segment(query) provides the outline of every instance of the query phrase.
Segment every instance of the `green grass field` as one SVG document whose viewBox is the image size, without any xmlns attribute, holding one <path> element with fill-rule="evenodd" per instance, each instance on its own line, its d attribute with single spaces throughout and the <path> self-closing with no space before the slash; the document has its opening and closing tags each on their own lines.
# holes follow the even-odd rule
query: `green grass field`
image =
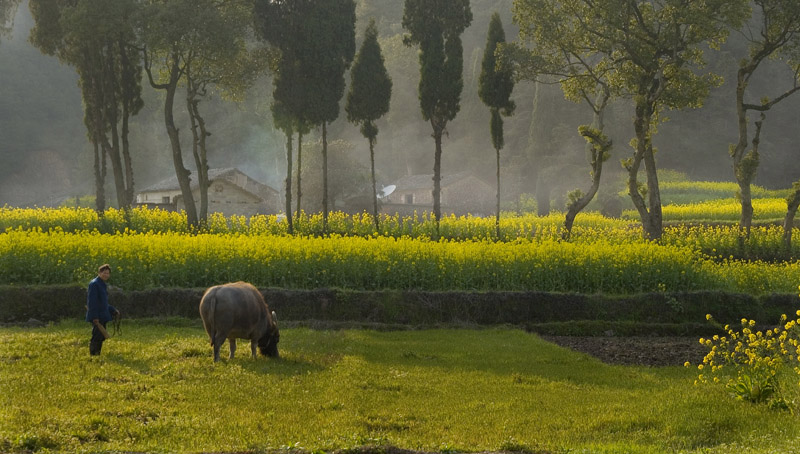
<svg viewBox="0 0 800 454">
<path fill-rule="evenodd" d="M 381 332 L 366 330 L 319 331 L 302 328 L 282 329 L 281 359 L 249 359 L 249 347 L 241 342 L 235 359 L 214 364 L 205 334 L 197 321 L 178 320 L 126 321 L 121 334 L 106 342 L 101 358 L 88 357 L 88 324 L 74 320 L 36 329 L 0 327 L 0 451 L 139 452 L 327 451 L 364 446 L 388 446 L 442 452 L 497 450 L 523 450 L 542 453 L 735 453 L 800 452 L 800 420 L 789 412 L 733 400 L 721 386 L 694 386 L 697 369 L 680 367 L 652 368 L 606 365 L 585 355 L 566 350 L 519 330 L 495 328 Z"/>
</svg>

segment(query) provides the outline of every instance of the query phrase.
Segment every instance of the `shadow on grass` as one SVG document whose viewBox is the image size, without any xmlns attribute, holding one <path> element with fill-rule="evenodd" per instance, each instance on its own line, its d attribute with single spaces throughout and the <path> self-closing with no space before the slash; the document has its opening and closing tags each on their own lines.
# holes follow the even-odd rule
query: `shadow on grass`
<svg viewBox="0 0 800 454">
<path fill-rule="evenodd" d="M 647 375 L 646 371 L 636 367 L 609 365 L 587 354 L 560 347 L 531 334 L 519 330 L 503 329 L 482 329 L 436 330 L 399 333 L 386 333 L 370 331 L 360 331 L 358 336 L 364 338 L 369 347 L 360 352 L 365 360 L 390 368 L 407 367 L 419 367 L 468 372 L 477 371 L 508 377 L 523 377 L 527 380 L 536 380 L 629 389 L 636 384 L 635 377 Z"/>
</svg>

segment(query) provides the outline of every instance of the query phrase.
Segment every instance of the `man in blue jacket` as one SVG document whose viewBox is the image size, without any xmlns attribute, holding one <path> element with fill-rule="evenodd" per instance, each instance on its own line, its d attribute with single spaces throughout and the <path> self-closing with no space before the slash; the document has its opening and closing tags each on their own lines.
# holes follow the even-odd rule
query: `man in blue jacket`
<svg viewBox="0 0 800 454">
<path fill-rule="evenodd" d="M 119 314 L 119 311 L 108 303 L 108 293 L 106 283 L 110 277 L 111 267 L 107 263 L 99 267 L 98 272 L 98 276 L 89 283 L 88 289 L 86 321 L 92 323 L 92 336 L 90 342 L 90 355 L 99 355 L 101 351 L 103 341 L 107 338 L 106 324 L 113 319 L 112 314 Z"/>
</svg>

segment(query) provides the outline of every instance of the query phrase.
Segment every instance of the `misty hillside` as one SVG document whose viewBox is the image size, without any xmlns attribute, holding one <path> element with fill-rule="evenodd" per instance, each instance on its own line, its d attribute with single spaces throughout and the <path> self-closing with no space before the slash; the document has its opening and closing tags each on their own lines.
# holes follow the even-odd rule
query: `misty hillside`
<svg viewBox="0 0 800 454">
<path fill-rule="evenodd" d="M 21 2 L 11 35 L 0 40 L 0 205 L 46 205 L 59 198 L 93 193 L 92 149 L 84 126 L 80 91 L 75 70 L 40 52 L 27 41 L 32 22 L 26 1 Z M 583 105 L 566 101 L 557 86 L 518 82 L 513 97 L 518 107 L 513 117 L 506 119 L 504 165 L 532 177 L 519 183 L 517 192 L 534 192 L 536 171 L 545 168 L 556 186 L 553 196 L 557 199 L 570 190 L 588 185 L 589 167 L 586 163 L 584 141 L 577 133 L 577 126 L 591 122 L 591 112 Z M 434 148 L 430 124 L 422 120 L 417 95 L 419 72 L 416 50 L 402 45 L 402 0 L 357 0 L 357 41 L 359 45 L 368 20 L 375 17 L 379 28 L 380 42 L 394 86 L 390 112 L 380 121 L 376 155 L 379 183 L 389 184 L 406 174 L 432 174 Z M 707 53 L 710 67 L 725 77 L 726 84 L 714 90 L 702 109 L 667 112 L 670 121 L 660 127 L 656 139 L 658 167 L 679 170 L 698 180 L 734 181 L 728 146 L 737 140 L 732 81 L 744 44 L 735 32 L 720 53 Z M 235 167 L 281 191 L 285 169 L 285 136 L 273 126 L 269 108 L 272 89 L 269 76 L 264 76 L 249 92 L 243 103 L 233 103 L 216 96 L 202 104 L 211 134 L 208 142 L 210 167 Z M 490 15 L 499 11 L 509 42 L 517 38 L 511 19 L 511 0 L 472 0 L 473 22 L 464 34 L 464 86 L 460 113 L 448 126 L 444 141 L 443 174 L 469 170 L 488 181 L 494 181 L 494 152 L 489 135 L 489 111 L 477 96 L 477 83 Z M 769 188 L 784 188 L 800 178 L 800 128 L 796 127 L 800 110 L 800 96 L 779 104 L 768 113 L 761 137 L 761 162 L 755 184 Z M 169 140 L 164 128 L 162 95 L 144 83 L 145 107 L 132 121 L 130 137 L 136 190 L 174 175 Z M 629 102 L 617 101 L 606 118 L 607 131 L 615 145 L 605 171 L 602 191 L 619 191 L 620 159 L 629 157 L 633 115 Z M 343 107 L 338 120 L 329 127 L 328 140 L 345 140 L 351 143 L 348 159 L 368 163 L 368 144 L 356 127 L 346 121 Z M 757 73 L 752 84 L 753 93 L 774 95 L 788 88 L 792 76 L 772 61 Z M 175 111 L 183 141 L 189 142 L 189 127 L 183 99 L 179 93 Z M 310 144 L 319 139 L 319 130 L 305 137 Z M 187 166 L 192 167 L 189 147 L 185 147 Z"/>
</svg>

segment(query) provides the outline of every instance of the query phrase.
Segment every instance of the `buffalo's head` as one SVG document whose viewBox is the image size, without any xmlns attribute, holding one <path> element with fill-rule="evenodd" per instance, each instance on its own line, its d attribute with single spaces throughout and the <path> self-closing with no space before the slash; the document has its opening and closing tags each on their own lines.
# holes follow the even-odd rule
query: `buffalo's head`
<svg viewBox="0 0 800 454">
<path fill-rule="evenodd" d="M 259 339 L 258 345 L 261 355 L 278 358 L 279 354 L 277 345 L 280 339 L 280 335 L 274 310 L 271 314 L 272 318 L 269 329 L 266 334 Z"/>
</svg>

